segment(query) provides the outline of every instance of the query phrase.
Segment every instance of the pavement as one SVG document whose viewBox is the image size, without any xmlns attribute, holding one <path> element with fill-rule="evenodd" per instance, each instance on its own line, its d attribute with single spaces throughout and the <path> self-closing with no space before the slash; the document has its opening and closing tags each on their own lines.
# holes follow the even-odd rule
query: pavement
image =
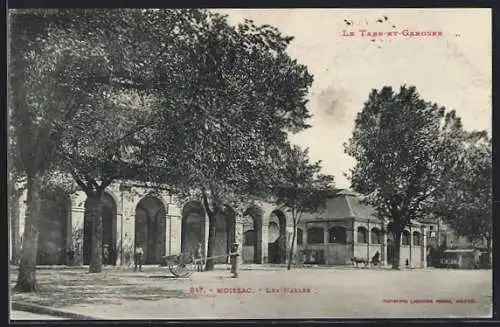
<svg viewBox="0 0 500 327">
<path fill-rule="evenodd" d="M 68 277 L 64 277 L 63 272 L 39 271 L 39 283 L 55 283 L 50 276 L 57 275 L 61 278 L 73 278 L 63 280 L 58 288 L 43 294 L 36 300 L 41 302 L 54 300 L 53 305 L 72 313 L 104 320 L 131 319 L 226 319 L 345 318 L 487 318 L 492 316 L 492 270 L 417 269 L 396 271 L 384 269 L 358 269 L 352 268 L 330 269 L 296 268 L 289 271 L 283 268 L 242 269 L 238 278 L 231 278 L 231 274 L 225 269 L 219 269 L 211 272 L 195 273 L 188 279 L 172 278 L 164 268 L 145 267 L 143 273 L 124 270 L 110 270 L 103 273 L 99 278 L 82 270 L 67 272 Z M 15 294 L 14 300 L 23 300 Z M 65 300 L 56 302 L 57 297 Z M 71 295 L 74 299 L 64 298 Z"/>
<path fill-rule="evenodd" d="M 33 320 L 37 321 L 44 320 L 64 320 L 64 318 L 56 317 L 48 315 L 41 315 L 23 311 L 14 310 L 10 312 L 10 320 Z"/>
</svg>

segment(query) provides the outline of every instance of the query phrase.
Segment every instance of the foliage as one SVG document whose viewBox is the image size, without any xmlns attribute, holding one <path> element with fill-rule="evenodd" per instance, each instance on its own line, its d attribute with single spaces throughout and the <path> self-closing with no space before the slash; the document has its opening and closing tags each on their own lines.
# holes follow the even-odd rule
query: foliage
<svg viewBox="0 0 500 327">
<path fill-rule="evenodd" d="M 491 141 L 483 132 L 470 139 L 467 147 L 464 152 L 464 158 L 457 170 L 456 177 L 449 183 L 448 187 L 440 192 L 435 205 L 434 211 L 436 215 L 444 218 L 456 232 L 463 236 L 467 236 L 470 240 L 482 242 L 486 240 L 489 248 L 491 246 L 490 242 L 493 234 L 492 223 L 492 160 Z"/>
<path fill-rule="evenodd" d="M 308 155 L 308 149 L 303 150 L 298 146 L 294 146 L 283 148 L 281 152 L 281 161 L 282 165 L 278 172 L 273 192 L 274 197 L 277 204 L 283 206 L 289 211 L 293 221 L 293 231 L 289 258 L 288 269 L 290 269 L 293 257 L 293 246 L 296 236 L 297 225 L 300 223 L 303 213 L 313 213 L 325 206 L 327 197 L 333 190 L 333 176 L 320 174 L 321 168 L 321 161 L 310 163 Z"/>
<path fill-rule="evenodd" d="M 297 131 L 309 126 L 304 122 L 309 117 L 305 98 L 312 79 L 305 66 L 299 64 L 288 56 L 285 51 L 292 38 L 281 35 L 278 30 L 270 26 L 257 26 L 248 20 L 235 27 L 229 25 L 225 17 L 204 11 L 196 18 L 195 45 L 186 54 L 187 64 L 183 69 L 183 77 L 176 86 L 178 97 L 165 97 L 165 106 L 157 133 L 162 134 L 151 138 L 160 142 L 153 142 L 150 150 L 153 155 L 145 155 L 166 170 L 157 176 L 157 181 L 172 185 L 182 197 L 196 197 L 205 199 L 205 208 L 210 220 L 227 205 L 237 210 L 243 210 L 244 204 L 256 197 L 266 197 L 269 191 L 268 177 L 270 170 L 274 169 L 273 158 L 277 149 L 285 143 L 288 131 Z"/>
<path fill-rule="evenodd" d="M 334 191 L 333 186 L 333 176 L 321 174 L 321 161 L 311 163 L 309 160 L 309 153 L 308 149 L 303 150 L 298 146 L 294 145 L 282 151 L 282 166 L 278 171 L 278 177 L 273 193 L 276 203 L 285 207 L 290 212 L 296 223 L 299 223 L 303 213 L 312 213 L 324 206 L 326 197 Z"/>
<path fill-rule="evenodd" d="M 373 89 L 363 109 L 356 118 L 354 132 L 345 147 L 345 152 L 357 160 L 356 164 L 348 176 L 354 190 L 366 195 L 366 202 L 374 207 L 379 217 L 392 222 L 396 246 L 395 256 L 397 256 L 395 268 L 399 266 L 399 239 L 403 228 L 409 224 L 411 219 L 418 219 L 427 215 L 431 212 L 439 192 L 448 187 L 450 182 L 457 178 L 457 172 L 464 159 L 464 148 L 471 137 L 475 137 L 478 133 L 468 133 L 463 130 L 460 118 L 456 116 L 455 111 L 448 111 L 434 103 L 427 102 L 421 99 L 415 87 L 402 86 L 397 94 L 389 87 L 385 87 L 378 91 Z"/>
<path fill-rule="evenodd" d="M 156 106 L 155 95 L 160 92 L 166 99 L 174 96 L 175 76 L 181 76 L 180 63 L 184 58 L 182 48 L 191 41 L 183 36 L 192 29 L 191 18 L 197 15 L 197 11 L 169 10 L 73 10 L 35 11 L 17 14 L 20 28 L 24 30 L 31 19 L 39 22 L 40 31 L 31 31 L 27 39 L 30 46 L 36 40 L 37 47 L 22 48 L 18 52 L 24 60 L 25 78 L 13 77 L 16 81 L 28 86 L 28 102 L 35 109 L 30 112 L 16 111 L 15 117 L 24 123 L 22 130 L 20 145 L 32 143 L 38 133 L 45 133 L 44 143 L 33 145 L 34 151 L 21 151 L 25 156 L 23 163 L 33 163 L 44 174 L 52 169 L 70 174 L 78 185 L 90 197 L 99 198 L 106 187 L 116 179 L 139 179 L 151 170 L 142 168 L 149 162 L 141 148 L 148 137 L 148 131 L 155 122 L 153 115 Z M 93 217 L 95 239 L 95 247 L 99 247 L 101 217 Z M 39 118 L 49 117 L 41 129 L 35 126 L 33 134 L 23 127 L 32 126 Z M 90 210 L 99 216 L 100 208 Z M 99 255 L 100 251 L 94 248 L 93 254 Z M 91 261 L 99 264 L 100 260 L 95 258 Z M 100 267 L 90 268 L 94 271 L 100 271 Z M 100 201 L 93 201 L 97 206 Z"/>
</svg>

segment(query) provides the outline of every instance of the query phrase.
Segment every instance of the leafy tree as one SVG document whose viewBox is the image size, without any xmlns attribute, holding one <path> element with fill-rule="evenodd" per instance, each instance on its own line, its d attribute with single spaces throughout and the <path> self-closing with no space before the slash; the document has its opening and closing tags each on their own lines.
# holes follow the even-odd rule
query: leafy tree
<svg viewBox="0 0 500 327">
<path fill-rule="evenodd" d="M 166 100 L 161 103 L 164 110 L 176 110 L 168 105 L 168 101 L 179 96 L 172 91 L 176 81 L 176 76 L 181 76 L 185 58 L 181 52 L 189 47 L 190 19 L 197 11 L 184 12 L 179 10 L 143 10 L 145 11 L 92 12 L 83 12 L 81 20 L 90 22 L 81 26 L 77 24 L 76 29 L 83 39 L 84 48 L 80 48 L 81 55 L 73 57 L 71 64 L 67 66 L 68 71 L 81 72 L 77 85 L 86 90 L 88 106 L 78 112 L 71 126 L 63 136 L 59 149 L 60 167 L 70 173 L 87 196 L 86 209 L 92 222 L 92 246 L 89 272 L 100 272 L 102 268 L 102 197 L 106 188 L 116 179 L 134 179 L 145 180 L 147 174 L 152 172 L 151 163 L 146 150 L 151 138 L 151 132 L 157 123 L 158 97 L 159 92 Z M 112 28 L 96 29 L 95 25 L 104 27 L 103 23 L 112 24 Z M 164 134 L 172 131 L 162 131 L 161 142 L 165 141 Z M 140 40 L 139 48 L 136 40 Z"/>
<path fill-rule="evenodd" d="M 467 142 L 464 152 L 464 159 L 457 168 L 455 177 L 449 183 L 447 187 L 440 192 L 435 205 L 434 211 L 436 215 L 443 217 L 456 232 L 463 236 L 467 236 L 472 241 L 486 242 L 488 252 L 491 252 L 491 243 L 493 231 L 492 226 L 492 160 L 491 141 L 484 132 L 480 132 L 471 134 Z"/>
<path fill-rule="evenodd" d="M 399 269 L 401 232 L 414 219 L 419 219 L 429 213 L 440 191 L 447 186 L 448 182 L 456 178 L 456 170 L 463 159 L 463 150 L 467 134 L 463 129 L 461 121 L 454 111 L 448 111 L 444 108 L 421 99 L 415 87 L 402 86 L 397 94 L 389 87 L 385 87 L 380 90 L 373 90 L 363 108 L 356 118 L 352 136 L 345 145 L 345 152 L 357 160 L 356 164 L 348 176 L 354 190 L 366 196 L 366 201 L 375 208 L 379 218 L 392 222 L 395 247 L 393 269 Z"/>
<path fill-rule="evenodd" d="M 314 213 L 319 209 L 324 207 L 326 203 L 327 195 L 333 191 L 333 176 L 320 174 L 321 166 L 321 161 L 310 163 L 308 155 L 308 149 L 302 150 L 299 146 L 295 146 L 286 148 L 282 151 L 282 165 L 278 172 L 277 181 L 273 189 L 273 193 L 276 203 L 285 207 L 289 212 L 292 218 L 293 226 L 292 242 L 289 251 L 288 265 L 287 270 L 291 269 L 295 241 L 296 237 L 297 227 L 301 220 L 303 213 Z"/>
<path fill-rule="evenodd" d="M 13 131 L 11 135 L 16 148 L 11 153 L 16 159 L 16 163 L 10 166 L 11 169 L 19 169 L 26 178 L 27 198 L 27 207 L 22 256 L 20 262 L 19 273 L 16 289 L 22 291 L 31 291 L 37 289 L 36 278 L 36 259 L 38 235 L 37 222 L 41 212 L 40 193 L 45 182 L 47 173 L 51 168 L 52 160 L 56 145 L 54 141 L 59 137 L 63 126 L 72 116 L 74 112 L 61 105 L 63 99 L 72 99 L 72 93 L 68 86 L 57 84 L 57 79 L 61 66 L 65 46 L 64 41 L 51 38 L 48 32 L 53 17 L 51 12 L 45 12 L 37 10 L 30 12 L 11 12 L 10 18 L 10 92 L 11 106 L 10 121 Z M 53 45 L 48 50 L 49 44 Z"/>
<path fill-rule="evenodd" d="M 255 197 L 266 196 L 269 192 L 269 171 L 273 169 L 273 157 L 280 146 L 286 142 L 288 131 L 296 131 L 309 127 L 304 121 L 310 116 L 305 105 L 307 92 L 312 82 L 312 77 L 304 66 L 291 59 L 286 53 L 286 48 L 293 38 L 284 36 L 276 29 L 270 26 L 256 26 L 252 21 L 246 21 L 235 27 L 229 25 L 224 16 L 202 11 L 196 19 L 196 46 L 186 54 L 190 64 L 184 68 L 183 78 L 175 88 L 182 89 L 182 98 L 167 97 L 168 107 L 182 108 L 182 110 L 167 110 L 163 113 L 162 124 L 158 131 L 164 138 L 156 136 L 151 139 L 158 140 L 150 150 L 153 154 L 145 157 L 153 158 L 158 165 L 168 170 L 174 167 L 172 175 L 157 175 L 159 180 L 175 187 L 181 196 L 195 196 L 202 199 L 209 222 L 208 257 L 213 255 L 215 243 L 215 220 L 231 207 L 238 212 L 243 209 L 243 204 Z M 206 265 L 207 270 L 213 269 L 213 260 L 209 259 Z M 176 151 L 176 143 L 184 146 L 182 151 Z M 165 135 L 167 129 L 175 132 Z"/>
<path fill-rule="evenodd" d="M 76 181 L 90 197 L 94 229 L 92 271 L 100 272 L 100 208 L 99 195 L 112 180 L 134 172 L 120 162 L 124 155 L 131 159 L 137 151 L 132 146 L 126 149 L 123 145 L 129 144 L 125 138 L 134 138 L 136 133 L 147 128 L 150 115 L 146 112 L 138 113 L 140 100 L 149 100 L 152 93 L 160 89 L 168 89 L 172 71 L 166 68 L 176 67 L 176 61 L 170 59 L 179 57 L 172 56 L 173 45 L 189 43 L 176 34 L 182 29 L 170 28 L 179 22 L 190 28 L 189 22 L 190 16 L 178 10 L 169 12 L 117 10 L 31 10 L 11 13 L 11 72 L 12 124 L 14 128 L 15 143 L 19 150 L 19 163 L 27 179 L 28 199 L 28 213 L 18 283 L 18 290 L 30 291 L 36 288 L 37 219 L 40 215 L 40 190 L 46 181 L 48 172 L 55 169 L 62 169 L 72 174 Z M 139 47 L 136 40 L 142 40 Z"/>
</svg>

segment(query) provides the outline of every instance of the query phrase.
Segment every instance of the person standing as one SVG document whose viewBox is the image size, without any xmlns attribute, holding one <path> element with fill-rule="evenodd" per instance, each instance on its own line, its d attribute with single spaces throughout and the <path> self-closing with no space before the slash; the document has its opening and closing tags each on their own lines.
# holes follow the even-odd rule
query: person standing
<svg viewBox="0 0 500 327">
<path fill-rule="evenodd" d="M 204 262 L 203 257 L 202 243 L 198 243 L 195 252 L 195 258 L 197 270 L 198 272 L 202 272 L 203 270 L 203 266 Z"/>
<path fill-rule="evenodd" d="M 142 262 L 144 254 L 144 250 L 141 244 L 137 244 L 135 251 L 134 260 L 135 267 L 134 265 L 134 271 L 136 271 L 139 266 L 139 271 L 143 272 L 142 271 Z"/>
<path fill-rule="evenodd" d="M 102 263 L 105 265 L 109 264 L 109 246 L 108 244 L 104 244 L 103 249 L 102 259 Z"/>
</svg>

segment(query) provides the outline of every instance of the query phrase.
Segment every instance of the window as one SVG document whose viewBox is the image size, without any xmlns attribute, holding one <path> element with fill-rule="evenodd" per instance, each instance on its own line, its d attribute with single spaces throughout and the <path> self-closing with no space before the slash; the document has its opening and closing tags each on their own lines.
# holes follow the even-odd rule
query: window
<svg viewBox="0 0 500 327">
<path fill-rule="evenodd" d="M 416 246 L 421 246 L 421 234 L 419 232 L 415 231 L 414 233 L 413 231 L 413 245 Z"/>
<path fill-rule="evenodd" d="M 368 232 L 366 228 L 361 226 L 357 228 L 357 237 L 358 243 L 368 243 Z"/>
<path fill-rule="evenodd" d="M 374 244 L 381 244 L 382 242 L 382 236 L 381 231 L 377 228 L 372 228 L 371 233 L 371 243 Z"/>
<path fill-rule="evenodd" d="M 433 231 L 434 226 L 430 225 L 432 226 L 429 226 L 429 230 L 432 231 Z"/>
<path fill-rule="evenodd" d="M 323 244 L 324 242 L 324 229 L 320 227 L 312 227 L 307 230 L 307 238 L 308 244 Z"/>
<path fill-rule="evenodd" d="M 253 246 L 255 242 L 255 235 L 254 230 L 249 230 L 244 233 L 244 246 Z"/>
<path fill-rule="evenodd" d="M 329 229 L 329 243 L 344 244 L 346 244 L 346 230 L 344 227 L 334 226 Z"/>
<path fill-rule="evenodd" d="M 402 233 L 402 245 L 408 246 L 409 244 L 410 246 L 410 232 L 406 230 L 405 229 Z"/>
<path fill-rule="evenodd" d="M 303 230 L 301 228 L 297 228 L 297 245 L 302 245 L 303 243 Z"/>
</svg>

